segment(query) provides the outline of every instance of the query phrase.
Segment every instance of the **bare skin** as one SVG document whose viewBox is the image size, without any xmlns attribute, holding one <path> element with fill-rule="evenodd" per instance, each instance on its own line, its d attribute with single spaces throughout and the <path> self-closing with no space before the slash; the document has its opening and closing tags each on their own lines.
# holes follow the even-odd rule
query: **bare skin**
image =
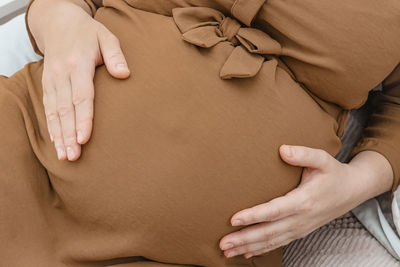
<svg viewBox="0 0 400 267">
<path fill-rule="evenodd" d="M 374 151 L 363 151 L 356 155 L 348 164 L 340 162 L 323 150 L 299 146 L 287 146 L 283 145 L 280 149 L 281 158 L 286 162 L 291 165 L 304 167 L 301 184 L 295 189 L 284 196 L 272 200 L 266 203 L 240 211 L 232 216 L 231 220 L 232 226 L 248 225 L 248 227 L 223 237 L 220 242 L 220 247 L 224 252 L 225 256 L 230 257 L 242 255 L 247 258 L 264 253 L 287 244 L 296 239 L 303 237 L 334 219 L 344 214 L 367 200 L 390 190 L 393 183 L 393 173 L 391 165 L 385 157 Z"/>
<path fill-rule="evenodd" d="M 130 73 L 128 66 L 120 47 L 118 39 L 104 26 L 91 17 L 91 12 L 87 4 L 80 0 L 36 0 L 31 6 L 28 16 L 28 23 L 39 49 L 44 55 L 44 68 L 42 80 L 44 92 L 43 99 L 50 137 L 54 143 L 59 159 L 73 161 L 78 159 L 81 153 L 81 145 L 86 143 L 89 139 L 92 131 L 94 90 L 93 81 L 96 66 L 105 64 L 109 73 L 116 78 L 123 79 L 129 77 Z"/>
<path fill-rule="evenodd" d="M 307 147 L 282 145 L 280 149 L 281 158 L 288 164 L 304 167 L 301 184 L 297 188 L 285 195 L 263 204 L 240 211 L 231 217 L 232 226 L 248 226 L 239 231 L 228 234 L 220 240 L 220 247 L 227 257 L 242 255 L 247 258 L 265 253 L 304 236 L 369 199 L 390 190 L 393 183 L 393 170 L 388 160 L 376 151 L 362 151 L 347 164 L 341 163 L 324 151 Z M 89 140 L 92 128 L 94 88 L 92 82 L 96 65 L 105 64 L 110 74 L 117 78 L 127 78 L 130 73 L 117 38 L 108 31 L 104 26 L 92 19 L 88 6 L 81 0 L 36 0 L 29 13 L 29 26 L 41 51 L 45 54 L 43 80 L 45 109 L 49 127 L 49 132 L 53 139 L 60 160 L 75 160 L 79 158 L 82 145 Z M 72 22 L 69 17 L 75 17 Z"/>
</svg>

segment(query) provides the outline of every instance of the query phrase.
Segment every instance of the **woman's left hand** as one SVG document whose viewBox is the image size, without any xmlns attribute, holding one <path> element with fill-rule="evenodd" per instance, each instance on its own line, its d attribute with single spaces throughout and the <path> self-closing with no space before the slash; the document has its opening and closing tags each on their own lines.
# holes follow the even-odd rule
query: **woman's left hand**
<svg viewBox="0 0 400 267">
<path fill-rule="evenodd" d="M 372 170 L 364 166 L 369 162 L 365 159 L 362 165 L 358 159 L 357 164 L 346 164 L 340 162 L 323 150 L 299 146 L 281 145 L 280 150 L 281 158 L 286 162 L 292 165 L 304 167 L 300 186 L 283 196 L 274 199 L 266 203 L 240 211 L 233 215 L 231 222 L 233 226 L 248 226 L 238 231 L 227 235 L 221 239 L 220 246 L 227 258 L 243 254 L 247 258 L 265 253 L 285 245 L 296 239 L 301 238 L 332 220 L 342 215 L 370 197 L 371 191 L 365 184 L 371 181 L 369 173 L 365 173 Z M 367 154 L 363 157 L 367 160 L 368 153 L 378 154 L 372 151 L 360 152 Z M 378 157 L 383 158 L 380 153 Z"/>
</svg>

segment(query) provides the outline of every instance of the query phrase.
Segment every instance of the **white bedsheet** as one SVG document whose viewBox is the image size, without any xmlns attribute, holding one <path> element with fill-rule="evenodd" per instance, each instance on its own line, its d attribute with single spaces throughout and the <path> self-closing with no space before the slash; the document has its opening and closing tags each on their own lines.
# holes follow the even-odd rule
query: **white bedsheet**
<svg viewBox="0 0 400 267">
<path fill-rule="evenodd" d="M 34 52 L 29 40 L 29 38 L 25 26 L 24 14 L 22 14 L 1 25 L 0 26 L 0 75 L 10 76 L 17 71 L 22 68 L 27 63 L 34 61 L 40 60 L 42 58 Z"/>
</svg>

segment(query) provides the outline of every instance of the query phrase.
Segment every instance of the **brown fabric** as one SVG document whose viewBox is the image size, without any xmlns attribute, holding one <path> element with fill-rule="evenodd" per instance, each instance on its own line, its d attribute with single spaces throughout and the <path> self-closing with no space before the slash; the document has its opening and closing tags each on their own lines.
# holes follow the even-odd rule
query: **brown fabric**
<svg viewBox="0 0 400 267">
<path fill-rule="evenodd" d="M 272 39 L 266 34 L 260 30 L 252 28 L 242 28 L 238 22 L 224 15 L 218 11 L 207 7 L 189 7 L 185 8 L 175 8 L 173 11 L 173 19 L 182 33 L 183 40 L 203 48 L 209 48 L 214 46 L 221 42 L 227 41 L 236 46 L 223 65 L 220 72 L 221 79 L 242 78 L 254 77 L 259 71 L 263 65 L 265 59 L 262 55 L 272 54 L 279 55 L 281 51 L 281 47 L 278 42 Z M 268 63 L 276 66 L 277 61 L 275 60 Z"/>
<path fill-rule="evenodd" d="M 295 1 L 268 0 L 259 10 L 254 21 L 254 26 L 262 30 L 278 41 L 282 48 L 282 58 L 296 78 L 313 96 L 316 101 L 330 114 L 337 119 L 339 125 L 337 135 L 342 136 L 348 112 L 343 112 L 339 107 L 347 109 L 357 108 L 364 104 L 370 90 L 387 77 L 400 61 L 400 32 L 399 23 L 400 5 L 397 0 L 388 0 L 381 6 L 380 2 L 357 0 L 335 3 L 329 0 L 318 1 L 314 0 Z M 193 6 L 207 6 L 228 14 L 234 4 L 243 1 L 223 0 L 208 1 L 186 0 L 125 0 L 129 5 L 144 10 L 170 16 L 174 8 Z M 390 161 L 394 174 L 393 192 L 398 186 L 400 178 L 398 149 L 392 145 L 388 146 L 366 138 L 354 152 L 353 155 L 362 150 L 373 150 L 381 153 Z M 395 122 L 400 115 L 397 104 L 393 106 L 393 101 L 384 96 L 379 103 L 386 106 L 385 111 L 379 115 L 380 120 Z M 398 144 L 400 140 L 400 130 L 397 123 L 379 124 L 380 131 L 389 133 L 390 144 Z M 249 1 L 250 10 L 254 10 L 260 1 Z M 112 5 L 112 1 L 104 0 L 103 5 Z M 400 97 L 394 95 L 394 102 L 398 103 Z M 256 12 L 252 11 L 248 16 L 252 19 Z M 364 77 L 356 80 L 355 77 Z"/>
<path fill-rule="evenodd" d="M 389 0 L 383 5 L 379 2 L 371 0 L 367 1 L 359 0 L 345 1 L 338 3 L 327 0 L 319 1 L 313 0 L 295 1 L 267 0 L 260 9 L 253 21 L 254 27 L 262 30 L 281 45 L 281 59 L 287 66 L 296 79 L 323 109 L 338 120 L 337 135 L 342 136 L 348 113 L 341 108 L 348 109 L 358 108 L 367 101 L 368 92 L 387 77 L 400 62 L 400 3 L 396 0 Z M 386 121 L 390 123 L 374 123 L 374 128 L 378 124 L 379 132 L 386 132 L 391 145 L 387 146 L 382 142 L 371 142 L 367 139 L 360 150 L 372 150 L 377 151 L 384 155 L 390 162 L 394 173 L 394 180 L 392 191 L 396 189 L 400 180 L 398 148 L 394 144 L 400 143 L 400 129 L 396 119 L 400 117 L 398 105 L 400 99 L 398 95 L 386 97 L 386 91 L 378 102 L 385 107 L 385 112 L 379 112 L 379 121 Z M 195 6 L 207 6 L 229 15 L 232 7 L 238 1 L 230 0 L 200 1 L 194 0 L 125 0 L 129 5 L 136 8 L 165 15 L 171 16 L 173 8 Z M 103 0 L 103 6 L 113 6 L 113 0 Z M 256 6 L 260 1 L 248 1 L 249 6 Z M 393 90 L 398 92 L 400 87 Z M 253 16 L 255 11 L 248 15 Z"/>
<path fill-rule="evenodd" d="M 353 108 L 363 102 L 371 85 L 387 76 L 399 61 L 399 35 L 394 34 L 398 29 L 398 2 L 390 1 L 376 5 L 374 1 L 357 1 L 337 3 L 330 1 L 267 1 L 256 15 L 253 28 L 263 31 L 269 43 L 278 42 L 282 48 L 281 58 L 268 53 L 260 69 L 250 78 L 223 80 L 220 76 L 221 68 L 226 64 L 231 67 L 241 66 L 240 71 L 253 69 L 253 64 L 243 66 L 238 57 L 230 57 L 239 46 L 243 57 L 248 57 L 256 48 L 246 41 L 250 49 L 230 38 L 205 49 L 185 41 L 174 17 L 172 7 L 190 8 L 198 5 L 213 9 L 228 17 L 234 1 L 134 1 L 112 0 L 103 2 L 104 7 L 97 9 L 94 18 L 102 23 L 118 37 L 133 74 L 128 80 L 113 79 L 102 65 L 97 69 L 95 77 L 96 98 L 93 137 L 83 148 L 83 154 L 77 162 L 60 162 L 49 139 L 43 107 L 41 80 L 43 62 L 33 63 L 11 77 L 0 79 L 0 169 L 1 239 L 0 256 L 3 266 L 110 266 L 120 264 L 135 266 L 155 265 L 180 264 L 203 266 L 281 266 L 282 249 L 247 260 L 241 257 L 226 259 L 218 247 L 219 240 L 226 234 L 238 229 L 230 226 L 229 219 L 236 212 L 282 195 L 298 186 L 302 168 L 286 165 L 279 157 L 278 148 L 284 143 L 320 148 L 335 156 L 341 148 L 339 136 L 348 113 L 340 107 Z M 389 106 L 383 116 L 399 116 L 398 105 Z M 399 126 L 388 121 L 382 128 L 396 133 Z M 384 151 L 393 164 L 399 164 L 393 154 L 395 150 Z M 375 33 L 388 44 L 384 52 L 378 44 Z M 202 12 L 197 11 L 192 16 L 197 23 Z"/>
<path fill-rule="evenodd" d="M 87 5 L 88 3 L 89 8 L 90 7 L 92 14 L 92 16 L 94 16 L 96 11 L 99 6 L 97 5 L 99 4 L 95 2 L 97 1 L 85 0 L 84 0 Z M 32 1 L 34 0 L 30 0 Z"/>
<path fill-rule="evenodd" d="M 232 16 L 233 16 L 243 23 L 248 26 L 250 26 L 253 20 L 265 1 L 266 0 L 250 0 L 252 1 L 244 0 L 236 0 L 232 6 L 231 11 Z"/>
<path fill-rule="evenodd" d="M 372 104 L 373 112 L 369 120 L 367 127 L 363 133 L 363 137 L 352 152 L 351 157 L 353 157 L 358 153 L 365 150 L 374 150 L 384 155 L 391 162 L 395 177 L 392 189 L 392 197 L 399 184 L 400 166 L 400 64 L 397 67 L 388 78 L 384 81 L 382 91 L 375 92 L 372 98 Z"/>
</svg>

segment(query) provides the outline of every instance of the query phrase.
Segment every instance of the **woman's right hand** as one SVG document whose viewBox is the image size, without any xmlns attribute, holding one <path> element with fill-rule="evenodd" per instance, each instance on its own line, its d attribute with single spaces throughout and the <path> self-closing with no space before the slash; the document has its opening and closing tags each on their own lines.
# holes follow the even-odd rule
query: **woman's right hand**
<svg viewBox="0 0 400 267">
<path fill-rule="evenodd" d="M 93 81 L 96 66 L 104 64 L 110 74 L 116 78 L 123 79 L 129 77 L 130 73 L 118 40 L 106 27 L 92 18 L 90 9 L 83 0 L 35 0 L 29 11 L 28 18 L 29 27 L 39 49 L 44 55 L 44 66 L 42 79 L 43 89 L 43 100 L 50 138 L 54 143 L 59 159 L 73 161 L 78 159 L 81 153 L 81 145 L 86 143 L 89 139 L 92 131 L 94 90 Z"/>
</svg>

